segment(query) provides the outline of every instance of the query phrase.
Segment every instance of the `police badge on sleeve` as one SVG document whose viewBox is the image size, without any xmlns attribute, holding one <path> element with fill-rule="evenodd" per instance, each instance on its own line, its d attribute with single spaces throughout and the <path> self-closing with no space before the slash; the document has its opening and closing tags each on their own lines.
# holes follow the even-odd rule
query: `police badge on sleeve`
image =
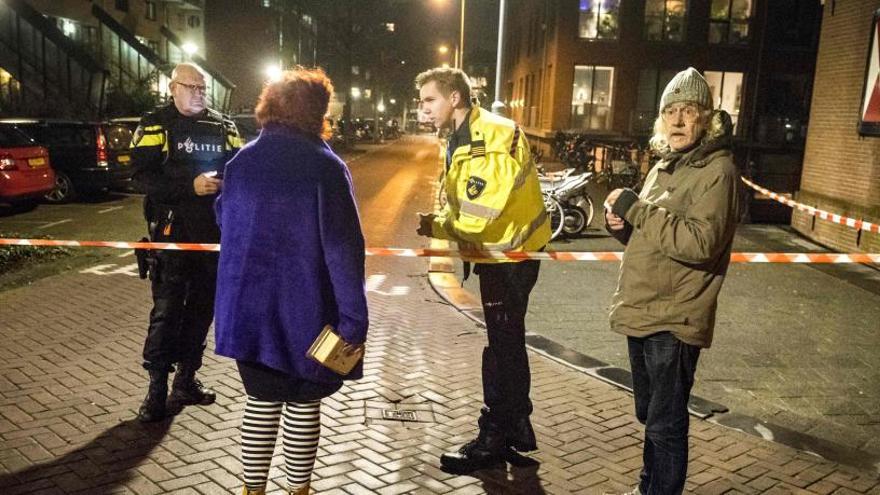
<svg viewBox="0 0 880 495">
<path fill-rule="evenodd" d="M 481 178 L 475 176 L 471 176 L 468 180 L 467 184 L 466 191 L 468 198 L 472 200 L 478 197 L 484 190 L 486 185 L 486 181 Z"/>
</svg>

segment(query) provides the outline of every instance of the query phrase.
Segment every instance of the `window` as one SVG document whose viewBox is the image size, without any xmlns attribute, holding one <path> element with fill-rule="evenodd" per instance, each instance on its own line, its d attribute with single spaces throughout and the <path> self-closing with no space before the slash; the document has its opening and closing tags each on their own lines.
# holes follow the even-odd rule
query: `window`
<svg viewBox="0 0 880 495">
<path fill-rule="evenodd" d="M 766 98 L 762 98 L 762 108 L 758 109 L 757 122 L 755 134 L 757 140 L 764 143 L 803 142 L 806 136 L 806 125 L 809 113 L 812 74 L 788 74 L 776 72 L 770 74 L 766 86 Z"/>
<path fill-rule="evenodd" d="M 768 10 L 766 31 L 768 44 L 781 47 L 810 48 L 818 39 L 822 13 L 822 6 L 817 2 L 809 0 L 774 0 L 768 4 Z"/>
<path fill-rule="evenodd" d="M 738 118 L 740 113 L 744 75 L 743 73 L 733 72 L 726 72 L 706 71 L 704 75 L 710 87 L 713 102 L 713 106 L 717 109 L 722 109 L 726 111 L 730 114 L 734 127 L 734 134 L 738 129 Z"/>
<path fill-rule="evenodd" d="M 611 111 L 614 68 L 610 67 L 576 65 L 575 70 L 572 98 L 571 119 L 571 127 L 594 130 L 611 130 Z"/>
<path fill-rule="evenodd" d="M 579 37 L 586 39 L 618 39 L 619 9 L 620 0 L 579 0 Z"/>
<path fill-rule="evenodd" d="M 653 131 L 653 124 L 658 114 L 660 97 L 664 88 L 676 73 L 676 70 L 668 69 L 644 69 L 640 71 L 639 78 L 636 107 L 630 117 L 630 132 L 637 135 L 650 135 Z"/>
<path fill-rule="evenodd" d="M 192 16 L 188 16 L 187 23 L 187 25 L 191 28 L 196 28 L 200 27 L 200 17 L 196 15 L 190 15 Z"/>
<path fill-rule="evenodd" d="M 115 0 L 115 7 L 116 9 L 124 12 L 128 12 L 129 10 L 129 4 L 128 0 Z"/>
<path fill-rule="evenodd" d="M 155 21 L 157 18 L 157 8 L 155 1 L 147 0 L 145 4 L 146 9 L 145 12 L 145 18 L 149 20 Z"/>
<path fill-rule="evenodd" d="M 747 44 L 749 40 L 749 25 L 752 8 L 752 0 L 712 0 L 710 13 L 709 42 L 715 44 Z"/>
<path fill-rule="evenodd" d="M 647 0 L 645 7 L 645 38 L 649 40 L 666 41 L 681 41 L 685 40 L 687 5 L 686 0 Z"/>
</svg>

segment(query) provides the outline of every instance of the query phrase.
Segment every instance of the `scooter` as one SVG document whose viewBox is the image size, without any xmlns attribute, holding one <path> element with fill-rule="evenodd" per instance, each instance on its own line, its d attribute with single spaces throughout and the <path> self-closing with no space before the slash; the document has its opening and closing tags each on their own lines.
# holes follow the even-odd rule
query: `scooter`
<svg viewBox="0 0 880 495">
<path fill-rule="evenodd" d="M 593 202 L 586 190 L 587 185 L 593 180 L 594 174 L 590 172 L 575 173 L 572 167 L 557 174 L 539 176 L 545 207 L 550 217 L 552 235 L 551 240 L 555 239 L 563 233 L 567 235 L 575 235 L 585 231 L 592 222 L 594 214 Z"/>
</svg>

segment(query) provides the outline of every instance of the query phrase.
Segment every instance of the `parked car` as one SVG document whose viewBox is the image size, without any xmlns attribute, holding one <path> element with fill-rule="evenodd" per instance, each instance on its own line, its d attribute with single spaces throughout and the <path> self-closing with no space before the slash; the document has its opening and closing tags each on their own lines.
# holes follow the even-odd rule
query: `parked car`
<svg viewBox="0 0 880 495">
<path fill-rule="evenodd" d="M 54 119 L 0 119 L 0 127 L 19 129 L 40 145 L 48 149 L 50 160 L 55 172 L 56 187 L 44 197 L 51 202 L 68 202 L 80 195 L 92 195 L 105 192 L 111 188 L 124 187 L 131 181 L 131 173 L 125 165 L 130 158 L 128 150 L 113 150 L 108 145 L 107 136 L 108 124 L 102 123 Z"/>
<path fill-rule="evenodd" d="M 46 148 L 39 146 L 25 134 L 11 127 L 0 127 L 0 201 L 10 203 L 15 207 L 29 208 L 35 206 L 40 198 L 55 187 L 55 174 L 51 168 L 49 154 Z"/>
<path fill-rule="evenodd" d="M 112 188 L 116 189 L 141 191 L 139 187 L 132 181 L 133 170 L 131 162 L 131 142 L 140 121 L 140 117 L 124 117 L 112 119 L 101 125 L 106 138 L 109 163 L 113 180 Z"/>
</svg>

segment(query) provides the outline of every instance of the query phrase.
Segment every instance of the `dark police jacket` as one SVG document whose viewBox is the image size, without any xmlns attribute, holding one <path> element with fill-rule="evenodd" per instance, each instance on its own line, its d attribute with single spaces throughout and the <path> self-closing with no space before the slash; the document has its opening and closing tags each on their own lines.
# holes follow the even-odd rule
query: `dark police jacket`
<svg viewBox="0 0 880 495">
<path fill-rule="evenodd" d="M 222 177 L 224 165 L 242 145 L 235 124 L 220 113 L 209 109 L 194 117 L 187 117 L 178 112 L 174 104 L 170 103 L 143 116 L 132 140 L 133 178 L 146 189 L 144 209 L 152 240 L 157 241 L 219 243 L 219 233 L 213 210 L 214 195 L 197 196 L 192 182 L 199 174 L 215 171 Z"/>
</svg>

